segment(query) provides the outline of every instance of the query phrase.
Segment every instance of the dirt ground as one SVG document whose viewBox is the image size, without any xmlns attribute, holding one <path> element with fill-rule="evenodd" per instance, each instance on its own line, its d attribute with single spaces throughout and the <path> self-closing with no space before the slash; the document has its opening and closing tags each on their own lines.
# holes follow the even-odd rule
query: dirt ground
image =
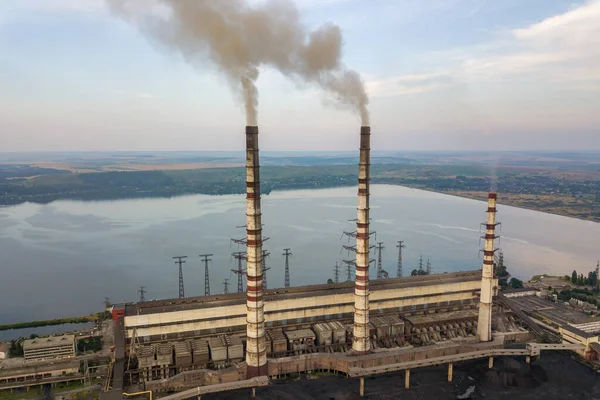
<svg viewBox="0 0 600 400">
<path fill-rule="evenodd" d="M 452 383 L 447 382 L 447 366 L 436 367 L 411 371 L 411 389 L 404 389 L 404 373 L 391 374 L 365 379 L 365 399 L 435 400 L 456 399 L 490 399 L 531 400 L 576 399 L 587 400 L 600 399 L 600 375 L 591 369 L 572 360 L 567 353 L 545 352 L 540 360 L 533 361 L 531 365 L 527 365 L 524 360 L 510 358 L 496 359 L 493 370 L 488 370 L 486 360 L 454 364 L 454 379 Z M 359 379 L 350 379 L 340 376 L 328 376 L 320 377 L 302 376 L 301 378 L 273 382 L 270 387 L 257 390 L 257 399 L 272 400 L 350 400 L 359 399 Z M 203 400 L 243 400 L 251 398 L 249 389 L 234 392 L 203 396 Z"/>
</svg>

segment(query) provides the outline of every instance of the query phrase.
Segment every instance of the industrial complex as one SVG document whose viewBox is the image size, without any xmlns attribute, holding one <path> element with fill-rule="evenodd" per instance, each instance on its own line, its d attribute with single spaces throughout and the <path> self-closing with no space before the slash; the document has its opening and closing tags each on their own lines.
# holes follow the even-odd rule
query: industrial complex
<svg viewBox="0 0 600 400">
<path fill-rule="evenodd" d="M 243 257 L 247 263 L 245 292 L 211 295 L 207 285 L 204 296 L 185 297 L 180 279 L 180 298 L 148 301 L 142 297 L 140 302 L 111 306 L 112 320 L 106 321 L 112 333 L 109 364 L 97 374 L 103 378 L 102 398 L 118 399 L 133 395 L 159 396 L 170 400 L 200 397 L 205 394 L 246 388 L 254 394 L 257 388 L 268 386 L 270 381 L 290 375 L 319 371 L 341 374 L 360 381 L 360 395 L 368 391 L 363 378 L 401 370 L 406 388 L 411 388 L 411 370 L 434 365 L 448 365 L 447 380 L 452 381 L 454 364 L 465 360 L 486 359 L 492 369 L 496 357 L 522 357 L 529 363 L 546 350 L 570 350 L 592 363 L 600 352 L 600 322 L 562 304 L 548 300 L 543 288 L 500 292 L 495 266 L 496 240 L 496 193 L 489 193 L 483 239 L 482 270 L 388 278 L 387 272 L 378 270 L 378 279 L 370 279 L 370 180 L 370 127 L 361 127 L 356 230 L 347 234 L 356 239 L 353 282 L 269 289 L 265 287 L 258 131 L 257 126 L 247 126 L 246 131 L 246 248 Z M 25 341 L 23 366 L 12 371 L 0 368 L 0 390 L 47 384 L 71 377 L 82 380 L 89 368 L 81 368 L 82 359 L 76 355 L 75 337 L 66 335 Z M 45 362 L 43 367 L 28 363 Z M 180 268 L 184 257 L 177 257 Z M 47 365 L 50 359 L 56 368 Z"/>
</svg>

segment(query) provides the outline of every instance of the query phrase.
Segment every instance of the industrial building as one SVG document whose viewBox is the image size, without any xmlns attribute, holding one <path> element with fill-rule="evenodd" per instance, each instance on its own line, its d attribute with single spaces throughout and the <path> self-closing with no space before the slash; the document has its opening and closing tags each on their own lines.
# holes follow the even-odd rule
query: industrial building
<svg viewBox="0 0 600 400">
<path fill-rule="evenodd" d="M 19 383 L 34 385 L 43 380 L 77 374 L 79 372 L 80 362 L 77 360 L 64 360 L 51 363 L 27 362 L 16 368 L 4 368 L 0 369 L 0 389 L 3 389 L 3 386 L 14 386 Z"/>
<path fill-rule="evenodd" d="M 10 354 L 10 344 L 6 342 L 0 342 L 0 360 L 3 360 L 9 358 Z"/>
<path fill-rule="evenodd" d="M 24 359 L 27 361 L 36 361 L 57 359 L 70 358 L 75 357 L 76 353 L 75 335 L 62 335 L 60 336 L 51 336 L 49 337 L 26 340 L 23 343 Z"/>
<path fill-rule="evenodd" d="M 241 293 L 155 301 L 130 304 L 126 306 L 124 319 L 127 339 L 131 340 L 134 336 L 143 343 L 211 336 L 244 331 L 246 322 L 245 294 Z M 375 314 L 393 314 L 431 313 L 464 306 L 475 306 L 478 301 L 481 279 L 480 271 L 462 272 L 371 281 L 370 306 Z M 266 328 L 311 326 L 316 322 L 334 320 L 352 322 L 354 301 L 354 283 L 342 283 L 330 285 L 316 285 L 283 289 L 270 289 L 265 291 L 265 324 Z"/>
</svg>

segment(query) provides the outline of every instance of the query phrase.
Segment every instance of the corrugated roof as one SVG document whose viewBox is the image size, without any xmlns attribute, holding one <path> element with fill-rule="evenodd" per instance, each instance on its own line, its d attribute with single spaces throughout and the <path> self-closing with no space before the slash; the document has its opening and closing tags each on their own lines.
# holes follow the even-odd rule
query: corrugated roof
<svg viewBox="0 0 600 400">
<path fill-rule="evenodd" d="M 23 348 L 25 351 L 30 350 L 42 348 L 52 347 L 64 345 L 74 345 L 75 337 L 74 335 L 63 335 L 59 336 L 53 336 L 42 338 L 30 339 L 23 341 Z"/>
</svg>

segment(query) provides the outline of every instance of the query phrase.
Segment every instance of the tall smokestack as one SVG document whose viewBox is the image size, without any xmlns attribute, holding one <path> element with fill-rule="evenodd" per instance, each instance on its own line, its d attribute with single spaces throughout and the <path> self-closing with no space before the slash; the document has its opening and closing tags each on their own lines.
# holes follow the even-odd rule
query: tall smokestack
<svg viewBox="0 0 600 400">
<path fill-rule="evenodd" d="M 484 342 L 492 340 L 491 328 L 492 312 L 492 301 L 494 289 L 494 273 L 493 269 L 495 248 L 494 242 L 496 238 L 495 234 L 496 222 L 496 208 L 497 194 L 492 192 L 488 196 L 488 205 L 485 235 L 484 255 L 482 271 L 482 278 L 478 322 L 478 336 L 480 341 Z"/>
<path fill-rule="evenodd" d="M 360 154 L 358 184 L 358 206 L 357 229 L 355 288 L 354 303 L 354 336 L 352 348 L 354 353 L 359 354 L 370 352 L 369 327 L 369 238 L 369 193 L 370 171 L 370 127 L 362 126 L 360 136 Z"/>
<path fill-rule="evenodd" d="M 247 377 L 250 378 L 267 374 L 266 341 L 265 343 L 264 320 L 263 279 L 262 262 L 262 231 L 260 197 L 259 151 L 258 142 L 258 126 L 246 126 L 246 192 L 247 196 L 246 203 L 247 229 L 247 338 L 246 351 Z"/>
</svg>

